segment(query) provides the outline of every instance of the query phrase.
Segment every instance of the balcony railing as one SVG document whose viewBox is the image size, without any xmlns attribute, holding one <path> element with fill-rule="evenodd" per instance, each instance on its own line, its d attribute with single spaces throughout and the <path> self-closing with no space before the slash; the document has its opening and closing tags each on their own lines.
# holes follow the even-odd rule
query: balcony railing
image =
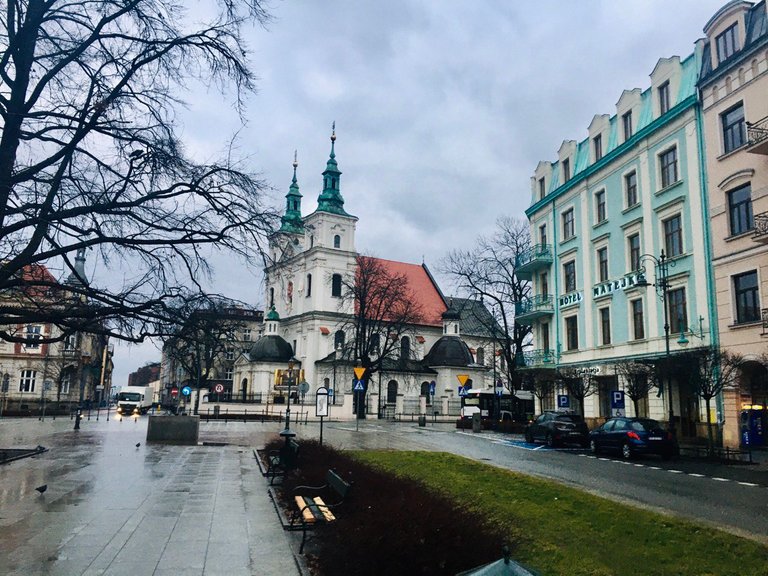
<svg viewBox="0 0 768 576">
<path fill-rule="evenodd" d="M 554 367 L 556 359 L 556 355 L 554 351 L 550 349 L 537 349 L 524 352 L 523 353 L 521 358 L 523 363 L 520 367 L 530 368 L 545 367 Z"/>
<path fill-rule="evenodd" d="M 544 294 L 540 295 L 536 295 L 515 303 L 515 316 L 517 321 L 522 322 L 533 320 L 541 317 L 550 315 L 554 313 L 554 297 L 549 294 Z"/>
<path fill-rule="evenodd" d="M 757 242 L 768 243 L 768 211 L 760 214 L 754 215 L 754 233 L 752 238 Z"/>
<path fill-rule="evenodd" d="M 762 154 L 768 154 L 768 116 L 753 123 L 749 122 L 746 123 L 747 129 L 748 151 L 753 153 Z"/>
<path fill-rule="evenodd" d="M 768 308 L 764 309 L 762 309 L 762 326 L 763 330 L 762 334 L 764 335 L 768 335 Z"/>
<path fill-rule="evenodd" d="M 537 244 L 515 256 L 515 272 L 518 277 L 523 280 L 531 280 L 532 273 L 536 270 L 551 265 L 553 261 L 553 253 L 551 244 Z"/>
</svg>

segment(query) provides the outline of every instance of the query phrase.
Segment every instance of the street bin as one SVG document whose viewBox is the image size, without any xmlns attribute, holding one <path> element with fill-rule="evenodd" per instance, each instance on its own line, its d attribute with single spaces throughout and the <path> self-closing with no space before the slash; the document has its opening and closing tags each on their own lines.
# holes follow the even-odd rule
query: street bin
<svg viewBox="0 0 768 576">
<path fill-rule="evenodd" d="M 418 426 L 421 427 L 425 427 L 426 425 L 426 416 L 424 415 L 420 415 L 418 418 Z"/>
<path fill-rule="evenodd" d="M 482 428 L 481 417 L 480 413 L 474 413 L 472 416 L 472 432 L 477 433 L 481 432 Z"/>
<path fill-rule="evenodd" d="M 213 414 L 214 418 L 218 418 L 220 413 L 220 406 L 216 405 L 213 408 Z"/>
</svg>

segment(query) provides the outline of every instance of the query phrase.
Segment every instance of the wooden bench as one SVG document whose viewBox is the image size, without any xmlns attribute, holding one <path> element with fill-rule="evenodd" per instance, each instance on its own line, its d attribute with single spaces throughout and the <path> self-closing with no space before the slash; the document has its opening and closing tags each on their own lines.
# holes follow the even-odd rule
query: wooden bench
<svg viewBox="0 0 768 576">
<path fill-rule="evenodd" d="M 289 527 L 290 530 L 302 529 L 302 540 L 299 553 L 302 554 L 307 536 L 307 530 L 322 524 L 328 524 L 334 522 L 336 518 L 334 511 L 342 504 L 348 495 L 352 485 L 344 480 L 334 470 L 327 470 L 325 485 L 315 487 L 309 486 L 299 486 L 294 489 L 294 499 L 297 507 L 292 514 Z"/>
<path fill-rule="evenodd" d="M 284 446 L 279 450 L 273 450 L 269 452 L 267 457 L 268 465 L 266 474 L 270 481 L 270 485 L 273 485 L 275 480 L 278 476 L 282 476 L 287 472 L 296 468 L 298 459 L 299 447 L 299 443 L 291 437 Z"/>
</svg>

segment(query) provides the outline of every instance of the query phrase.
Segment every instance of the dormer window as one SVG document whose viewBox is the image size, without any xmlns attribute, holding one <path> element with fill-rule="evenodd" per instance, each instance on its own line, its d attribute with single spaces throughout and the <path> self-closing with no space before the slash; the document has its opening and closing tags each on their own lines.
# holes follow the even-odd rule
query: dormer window
<svg viewBox="0 0 768 576">
<path fill-rule="evenodd" d="M 593 146 L 595 162 L 599 161 L 603 155 L 602 142 L 602 138 L 600 134 L 599 134 L 593 138 Z"/>
<path fill-rule="evenodd" d="M 570 167 L 570 163 L 568 158 L 564 159 L 563 158 L 562 165 L 563 177 L 563 181 L 566 182 L 570 180 L 571 174 Z"/>
<path fill-rule="evenodd" d="M 622 125 L 623 129 L 624 141 L 628 140 L 632 137 L 633 133 L 632 116 L 632 112 L 628 110 L 622 117 Z"/>
<path fill-rule="evenodd" d="M 738 50 L 738 40 L 737 36 L 738 32 L 738 24 L 734 23 L 722 33 L 716 37 L 716 45 L 717 49 L 718 63 L 721 63 L 726 60 Z"/>
<path fill-rule="evenodd" d="M 657 91 L 659 103 L 659 114 L 662 115 L 668 112 L 670 108 L 670 93 L 669 81 L 666 81 L 658 87 Z"/>
<path fill-rule="evenodd" d="M 545 178 L 543 177 L 538 180 L 539 192 L 539 199 L 543 199 L 546 195 Z"/>
</svg>

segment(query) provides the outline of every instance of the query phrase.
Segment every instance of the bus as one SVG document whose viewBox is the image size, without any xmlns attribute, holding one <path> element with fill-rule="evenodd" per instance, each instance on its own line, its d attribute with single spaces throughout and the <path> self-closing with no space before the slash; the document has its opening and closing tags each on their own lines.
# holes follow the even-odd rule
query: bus
<svg viewBox="0 0 768 576">
<path fill-rule="evenodd" d="M 532 394 L 528 391 L 519 391 L 514 395 L 507 393 L 500 395 L 495 394 L 492 390 L 475 390 L 469 389 L 461 399 L 461 417 L 469 419 L 476 413 L 480 413 L 481 420 L 493 422 L 504 420 L 523 423 L 527 422 L 534 416 L 534 403 Z"/>
</svg>

